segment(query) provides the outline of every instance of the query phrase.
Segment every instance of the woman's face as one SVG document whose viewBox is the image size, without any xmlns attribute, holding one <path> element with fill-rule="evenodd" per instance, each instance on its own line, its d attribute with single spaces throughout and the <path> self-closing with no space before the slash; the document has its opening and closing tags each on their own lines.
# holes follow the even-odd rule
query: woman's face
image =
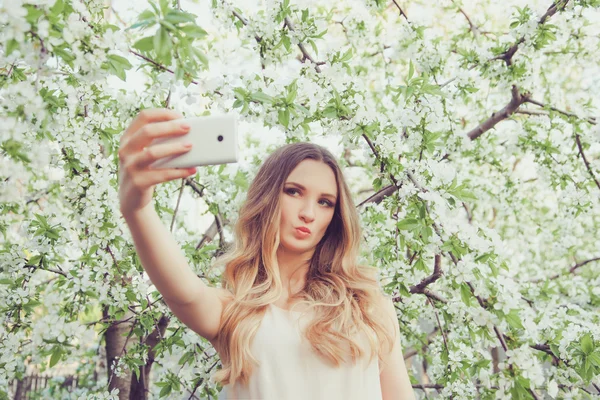
<svg viewBox="0 0 600 400">
<path fill-rule="evenodd" d="M 280 230 L 280 246 L 291 252 L 304 252 L 313 249 L 323 237 L 334 214 L 335 206 L 338 197 L 336 180 L 333 170 L 323 162 L 307 159 L 297 165 L 287 178 L 280 196 L 281 211 Z M 305 232 L 297 228 L 303 228 Z"/>
</svg>

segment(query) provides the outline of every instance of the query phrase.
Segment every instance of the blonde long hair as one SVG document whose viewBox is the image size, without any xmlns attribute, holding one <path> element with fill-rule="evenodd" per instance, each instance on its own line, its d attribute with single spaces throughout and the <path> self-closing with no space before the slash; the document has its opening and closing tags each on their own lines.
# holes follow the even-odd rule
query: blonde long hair
<svg viewBox="0 0 600 400">
<path fill-rule="evenodd" d="M 309 159 L 323 162 L 333 170 L 337 181 L 338 196 L 333 217 L 324 236 L 317 245 L 311 259 L 305 287 L 290 299 L 298 300 L 294 307 L 305 303 L 307 311 L 313 311 L 315 316 L 307 326 L 305 335 L 315 353 L 324 360 L 335 366 L 347 361 L 348 345 L 353 364 L 366 353 L 352 338 L 358 332 L 366 333 L 370 346 L 369 363 L 376 352 L 380 362 L 384 351 L 391 351 L 394 341 L 386 324 L 381 299 L 385 295 L 378 284 L 378 268 L 357 265 L 361 235 L 359 220 L 351 195 L 335 157 L 325 148 L 311 143 L 293 143 L 278 148 L 264 162 L 250 186 L 235 225 L 235 242 L 232 249 L 219 258 L 215 265 L 225 265 L 221 283 L 232 295 L 232 299 L 224 308 L 216 344 L 223 366 L 210 378 L 221 385 L 234 384 L 237 380 L 246 385 L 257 361 L 250 352 L 251 344 L 268 306 L 278 300 L 283 291 L 276 255 L 279 244 L 280 206 L 279 199 L 288 175 L 302 160 Z"/>
</svg>

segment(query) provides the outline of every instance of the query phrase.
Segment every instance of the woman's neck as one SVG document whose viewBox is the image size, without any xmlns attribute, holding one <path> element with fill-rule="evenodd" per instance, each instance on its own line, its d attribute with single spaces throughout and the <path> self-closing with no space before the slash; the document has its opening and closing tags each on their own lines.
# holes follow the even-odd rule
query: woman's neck
<svg viewBox="0 0 600 400">
<path fill-rule="evenodd" d="M 284 290 L 284 296 L 287 292 L 288 297 L 302 289 L 305 284 L 310 265 L 310 260 L 313 254 L 301 253 L 290 253 L 280 248 L 277 253 L 277 260 L 281 279 Z"/>
</svg>

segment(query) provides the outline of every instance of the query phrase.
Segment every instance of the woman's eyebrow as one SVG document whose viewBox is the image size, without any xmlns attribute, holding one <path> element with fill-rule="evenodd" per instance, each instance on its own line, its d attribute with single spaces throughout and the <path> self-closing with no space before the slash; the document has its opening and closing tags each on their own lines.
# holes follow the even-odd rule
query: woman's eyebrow
<svg viewBox="0 0 600 400">
<path fill-rule="evenodd" d="M 288 184 L 293 185 L 303 190 L 306 190 L 306 188 L 302 185 L 298 183 L 289 181 L 285 183 Z M 328 193 L 321 193 L 321 196 L 329 197 L 335 200 L 337 200 L 337 198 L 335 195 Z"/>
</svg>

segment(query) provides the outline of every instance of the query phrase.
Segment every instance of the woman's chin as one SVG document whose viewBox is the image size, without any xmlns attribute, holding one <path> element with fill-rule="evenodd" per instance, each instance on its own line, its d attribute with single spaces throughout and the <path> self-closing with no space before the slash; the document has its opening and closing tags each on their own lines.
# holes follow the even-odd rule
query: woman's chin
<svg viewBox="0 0 600 400">
<path fill-rule="evenodd" d="M 280 242 L 280 243 L 279 247 L 288 252 L 297 253 L 303 253 L 311 249 L 311 245 L 310 247 L 306 242 L 300 243 Z"/>
</svg>

